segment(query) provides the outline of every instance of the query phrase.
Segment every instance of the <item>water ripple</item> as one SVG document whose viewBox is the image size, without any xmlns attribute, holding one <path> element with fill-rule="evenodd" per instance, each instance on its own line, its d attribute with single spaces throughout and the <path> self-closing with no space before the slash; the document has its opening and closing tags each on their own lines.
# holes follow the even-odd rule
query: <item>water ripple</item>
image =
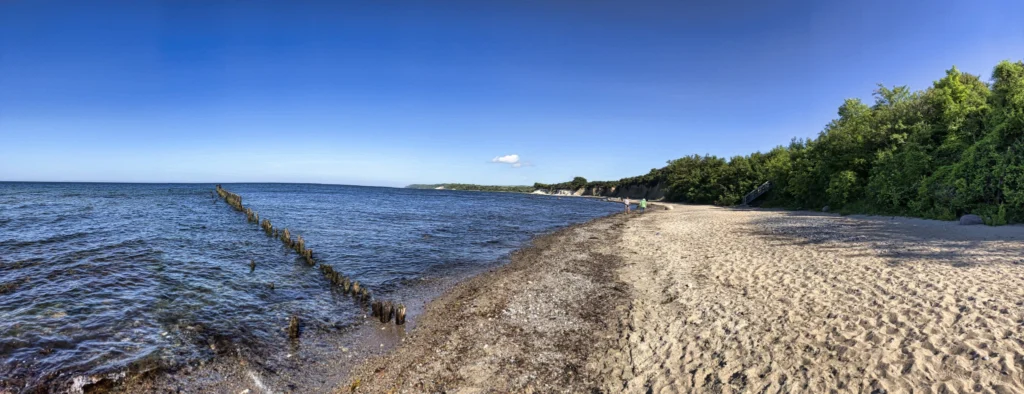
<svg viewBox="0 0 1024 394">
<path fill-rule="evenodd" d="M 291 252 L 211 195 L 213 185 L 68 184 L 0 183 L 0 316 L 0 383 L 0 392 L 50 384 L 64 377 L 122 370 L 130 366 L 177 365 L 215 356 L 224 349 L 241 347 L 254 352 L 281 344 L 285 335 L 280 329 L 290 314 L 303 315 L 309 329 L 330 331 L 355 321 L 362 311 L 348 298 L 332 292 L 316 269 L 306 266 Z M 428 275 L 439 275 L 494 264 L 538 233 L 615 212 L 619 206 L 581 199 L 530 198 L 517 194 L 483 193 L 314 185 L 242 184 L 225 186 L 244 197 L 244 203 L 279 227 L 302 235 L 321 261 L 364 283 L 381 296 Z M 256 261 L 256 270 L 250 273 L 249 260 Z"/>
</svg>

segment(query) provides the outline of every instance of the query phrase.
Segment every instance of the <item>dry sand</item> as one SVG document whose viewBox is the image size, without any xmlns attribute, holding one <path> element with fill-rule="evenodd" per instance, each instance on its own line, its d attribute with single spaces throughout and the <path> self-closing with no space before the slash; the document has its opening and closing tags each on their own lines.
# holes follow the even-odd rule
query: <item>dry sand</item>
<svg viewBox="0 0 1024 394">
<path fill-rule="evenodd" d="M 852 217 L 807 213 L 676 205 L 672 210 L 602 219 L 539 239 L 534 247 L 520 252 L 509 265 L 464 282 L 430 304 L 413 333 L 397 350 L 359 366 L 351 381 L 359 381 L 358 392 L 603 392 L 611 393 L 714 392 L 975 392 L 1024 393 L 1024 227 L 1014 226 L 996 228 L 903 218 Z"/>
</svg>

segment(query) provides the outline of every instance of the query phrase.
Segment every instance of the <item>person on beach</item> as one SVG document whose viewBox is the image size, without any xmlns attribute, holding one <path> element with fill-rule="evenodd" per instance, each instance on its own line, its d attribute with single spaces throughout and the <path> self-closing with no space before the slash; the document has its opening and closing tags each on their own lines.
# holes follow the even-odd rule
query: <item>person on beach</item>
<svg viewBox="0 0 1024 394">
<path fill-rule="evenodd" d="M 647 205 L 647 203 L 646 198 L 642 198 L 639 204 L 639 211 L 640 213 L 644 213 L 646 209 Z"/>
<path fill-rule="evenodd" d="M 625 213 L 630 213 L 630 200 L 627 196 L 627 198 L 624 198 Z"/>
</svg>

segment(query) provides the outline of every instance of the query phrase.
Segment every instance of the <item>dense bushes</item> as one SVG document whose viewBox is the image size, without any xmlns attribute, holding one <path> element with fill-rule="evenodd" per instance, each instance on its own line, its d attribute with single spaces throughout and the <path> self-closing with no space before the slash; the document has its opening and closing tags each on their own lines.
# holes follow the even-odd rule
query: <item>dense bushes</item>
<svg viewBox="0 0 1024 394">
<path fill-rule="evenodd" d="M 693 155 L 670 161 L 666 167 L 651 170 L 648 174 L 609 182 L 589 182 L 581 176 L 564 183 L 512 187 L 464 185 L 444 185 L 451 189 L 472 186 L 474 190 L 501 188 L 505 191 L 529 191 L 533 189 L 559 189 L 602 188 L 662 185 L 668 200 L 706 204 L 731 205 L 740 203 L 744 195 L 766 181 L 773 182 L 773 190 L 761 198 L 764 205 L 794 208 L 816 209 L 828 205 L 836 211 L 894 214 L 951 220 L 968 213 L 979 214 L 988 224 L 1024 223 L 1024 62 L 1003 61 L 995 67 L 989 83 L 953 68 L 926 90 L 914 92 L 903 86 L 891 88 L 880 86 L 874 93 L 875 102 L 870 106 L 857 99 L 848 99 L 839 107 L 838 118 L 832 121 L 813 139 L 793 139 L 789 145 L 730 159 Z"/>
<path fill-rule="evenodd" d="M 572 181 L 553 184 L 534 183 L 533 188 L 535 189 L 550 190 L 558 190 L 563 189 L 576 191 L 575 190 L 582 188 L 599 184 L 606 184 L 610 182 L 588 182 L 585 178 L 577 176 Z"/>
<path fill-rule="evenodd" d="M 739 204 L 743 195 L 769 179 L 775 186 L 765 198 L 764 204 L 797 208 L 819 208 L 829 204 L 833 209 L 849 212 L 898 214 L 950 220 L 967 213 L 979 214 L 990 224 L 1024 222 L 1024 62 L 1004 61 L 995 67 L 990 84 L 954 68 L 925 91 L 912 92 L 906 87 L 887 88 L 881 85 L 874 93 L 875 103 L 869 106 L 856 99 L 848 99 L 839 107 L 838 118 L 829 123 L 816 139 L 796 140 L 767 152 L 735 157 L 727 160 L 713 156 L 689 156 L 670 161 L 667 166 L 642 177 L 645 183 L 666 183 L 668 200 L 724 205 Z M 637 182 L 637 177 L 624 179 L 619 182 Z"/>
</svg>

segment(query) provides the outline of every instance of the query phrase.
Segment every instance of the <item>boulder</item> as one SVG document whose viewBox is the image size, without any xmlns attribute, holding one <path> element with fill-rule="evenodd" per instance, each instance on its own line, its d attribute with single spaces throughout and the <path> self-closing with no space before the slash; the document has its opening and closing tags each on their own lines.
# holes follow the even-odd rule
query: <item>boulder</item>
<svg viewBox="0 0 1024 394">
<path fill-rule="evenodd" d="M 830 207 L 826 205 L 826 206 L 823 207 L 821 211 L 824 212 L 830 212 Z"/>
<path fill-rule="evenodd" d="M 984 224 L 983 219 L 977 215 L 969 214 L 961 217 L 959 221 L 959 225 L 979 225 Z"/>
</svg>

